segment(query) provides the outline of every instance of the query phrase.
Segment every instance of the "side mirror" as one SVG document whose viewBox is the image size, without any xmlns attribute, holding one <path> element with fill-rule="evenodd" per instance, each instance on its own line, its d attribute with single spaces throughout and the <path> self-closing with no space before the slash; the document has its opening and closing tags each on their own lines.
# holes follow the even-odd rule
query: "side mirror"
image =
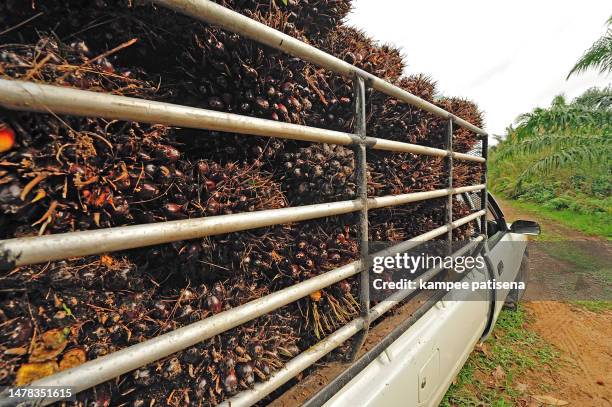
<svg viewBox="0 0 612 407">
<path fill-rule="evenodd" d="M 540 226 L 536 221 L 522 220 L 518 220 L 511 223 L 510 230 L 513 234 L 514 233 L 529 235 L 538 235 L 542 232 Z"/>
</svg>

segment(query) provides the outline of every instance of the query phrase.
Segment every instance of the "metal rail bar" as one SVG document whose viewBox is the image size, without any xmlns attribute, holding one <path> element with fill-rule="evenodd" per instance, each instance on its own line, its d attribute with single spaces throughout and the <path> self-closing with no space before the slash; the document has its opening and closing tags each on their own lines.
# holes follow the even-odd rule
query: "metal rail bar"
<svg viewBox="0 0 612 407">
<path fill-rule="evenodd" d="M 447 187 L 452 190 L 453 186 L 453 122 L 452 118 L 449 119 L 447 124 L 446 145 L 449 154 L 447 155 L 446 160 L 446 164 L 448 175 L 448 183 Z M 448 223 L 452 222 L 453 214 L 453 196 L 449 194 L 447 201 L 447 205 L 445 218 L 445 222 Z M 448 249 L 449 255 L 452 251 L 453 234 L 452 230 L 449 230 L 447 240 L 448 238 Z"/>
<path fill-rule="evenodd" d="M 159 359 L 179 351 L 288 304 L 309 294 L 359 273 L 361 266 L 360 261 L 354 262 L 266 296 L 197 322 L 96 359 L 87 362 L 81 365 L 32 382 L 29 386 L 35 387 L 46 386 L 70 386 L 77 393 L 131 371 Z M 397 251 L 405 250 L 406 246 L 414 247 L 446 232 L 445 229 L 425 233 L 395 246 Z M 455 228 L 474 219 L 473 214 L 455 222 Z M 47 405 L 58 400 L 51 398 L 41 400 L 41 405 Z M 373 309 L 372 315 L 376 319 L 381 315 L 378 309 Z M 359 318 L 358 331 L 363 328 L 363 319 Z M 6 397 L 6 393 L 0 393 L 0 404 Z M 350 329 L 345 326 L 340 331 Z"/>
<path fill-rule="evenodd" d="M 273 137 L 339 145 L 357 145 L 362 141 L 357 135 L 305 126 L 180 105 L 64 87 L 14 80 L 0 79 L 0 106 L 6 109 L 83 116 L 93 116 L 111 119 L 142 122 L 180 127 L 230 132 L 253 136 Z M 444 157 L 448 151 L 412 144 L 367 137 L 365 142 L 373 149 Z M 480 162 L 483 158 L 466 155 L 458 156 L 456 152 L 456 158 Z"/>
<path fill-rule="evenodd" d="M 208 0 L 152 0 L 152 2 L 169 8 L 186 15 L 223 28 L 307 61 L 351 79 L 356 74 L 367 80 L 372 88 L 395 98 L 411 104 L 442 118 L 449 118 L 450 113 L 439 107 L 348 63 L 297 39 Z M 452 117 L 455 123 L 478 134 L 486 135 L 485 131 L 458 117 Z"/>
<path fill-rule="evenodd" d="M 255 385 L 252 389 L 244 391 L 220 404 L 224 407 L 245 407 L 253 405 L 300 373 L 360 331 L 365 325 L 364 319 L 359 317 L 336 331 L 328 337 L 317 343 L 291 360 L 282 368 L 276 372 L 266 381 Z M 369 315 L 370 322 L 374 321 L 383 315 L 416 290 L 406 289 L 395 293 L 386 300 L 379 303 L 373 307 Z M 439 268 L 433 268 L 421 275 L 418 281 L 427 281 L 436 276 L 443 269 Z M 460 249 L 463 253 L 469 249 L 464 248 Z M 477 241 L 483 240 L 480 236 Z M 465 246 L 473 247 L 469 244 Z"/>
<path fill-rule="evenodd" d="M 356 178 L 358 189 L 359 198 L 362 203 L 362 207 L 359 213 L 359 238 L 361 266 L 359 285 L 359 293 L 360 315 L 364 321 L 364 326 L 358 337 L 354 342 L 351 351 L 350 358 L 354 357 L 357 353 L 359 349 L 365 341 L 369 328 L 369 322 L 368 318 L 370 306 L 369 279 L 369 269 L 370 265 L 369 256 L 368 211 L 367 161 L 366 136 L 366 106 L 365 83 L 364 79 L 359 76 L 355 76 L 353 80 L 353 91 L 355 103 L 355 134 L 359 137 L 361 142 L 355 147 L 356 167 Z"/>
<path fill-rule="evenodd" d="M 421 192 L 410 193 L 397 195 L 392 195 L 381 197 L 376 197 L 368 198 L 368 209 L 375 209 L 389 206 L 393 206 L 430 199 L 441 197 L 451 194 L 453 195 L 462 193 L 478 191 L 484 189 L 486 185 L 481 184 L 477 185 L 455 188 Z"/>
<path fill-rule="evenodd" d="M 6 257 L 0 267 L 6 268 L 69 258 L 129 249 L 251 229 L 285 223 L 296 222 L 358 211 L 364 206 L 361 200 L 353 200 L 288 208 L 276 209 L 200 218 L 110 228 L 39 236 L 0 240 L 0 253 L 4 253 Z M 368 199 L 368 204 L 372 209 L 429 199 L 450 194 L 456 194 L 484 188 L 483 184 L 469 187 L 431 191 Z"/>
<path fill-rule="evenodd" d="M 401 142 L 377 138 L 367 137 L 366 140 L 368 146 L 376 150 L 392 151 L 397 152 L 405 152 L 409 153 L 433 156 L 444 157 L 448 156 L 449 152 L 446 150 L 436 148 Z M 452 156 L 458 159 L 467 161 L 484 162 L 482 157 L 468 155 L 463 153 L 453 152 Z"/>
<path fill-rule="evenodd" d="M 488 191 L 486 187 L 487 181 L 487 164 L 486 160 L 488 159 L 488 138 L 486 135 L 482 140 L 482 152 L 484 167 L 482 173 L 482 177 L 481 182 L 485 187 L 481 192 L 481 209 L 486 211 L 481 220 L 481 233 L 488 237 L 486 213 L 488 204 Z"/>
<path fill-rule="evenodd" d="M 0 241 L 0 251 L 8 251 L 10 255 L 9 261 L 13 260 L 15 265 L 33 264 L 72 257 L 76 257 L 122 250 L 233 232 L 286 223 L 296 222 L 359 211 L 363 205 L 360 200 L 354 200 L 304 206 L 216 216 L 110 228 L 12 239 Z"/>
<path fill-rule="evenodd" d="M 179 127 L 203 129 L 252 135 L 345 145 L 350 145 L 359 141 L 354 135 L 340 132 L 263 119 L 168 103 L 102 93 L 78 89 L 14 80 L 0 79 L 0 105 L 6 109 L 96 117 L 159 124 Z"/>
<path fill-rule="evenodd" d="M 428 240 L 434 237 L 442 235 L 452 228 L 456 228 L 472 221 L 483 215 L 483 210 L 475 212 L 467 216 L 427 232 L 419 236 L 421 240 Z M 375 254 L 375 256 L 391 256 L 397 252 L 404 252 L 409 250 L 414 247 L 411 240 L 409 240 L 380 251 Z"/>
</svg>

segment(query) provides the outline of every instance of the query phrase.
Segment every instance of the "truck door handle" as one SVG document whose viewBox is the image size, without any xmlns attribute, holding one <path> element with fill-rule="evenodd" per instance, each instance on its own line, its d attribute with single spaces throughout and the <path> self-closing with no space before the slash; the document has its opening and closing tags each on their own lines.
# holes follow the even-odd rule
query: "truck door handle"
<svg viewBox="0 0 612 407">
<path fill-rule="evenodd" d="M 500 261 L 497 266 L 497 270 L 499 276 L 500 275 L 503 273 L 504 269 L 504 265 L 503 261 Z"/>
</svg>

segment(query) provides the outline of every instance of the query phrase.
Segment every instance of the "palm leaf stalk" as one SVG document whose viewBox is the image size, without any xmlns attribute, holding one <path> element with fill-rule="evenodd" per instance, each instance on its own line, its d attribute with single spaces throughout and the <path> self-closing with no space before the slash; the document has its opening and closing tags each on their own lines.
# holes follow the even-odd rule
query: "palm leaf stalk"
<svg viewBox="0 0 612 407">
<path fill-rule="evenodd" d="M 568 74 L 567 79 L 574 74 L 581 73 L 590 69 L 598 69 L 601 74 L 612 72 L 612 16 L 605 22 L 608 27 L 606 33 L 593 44 L 582 56 Z"/>
</svg>

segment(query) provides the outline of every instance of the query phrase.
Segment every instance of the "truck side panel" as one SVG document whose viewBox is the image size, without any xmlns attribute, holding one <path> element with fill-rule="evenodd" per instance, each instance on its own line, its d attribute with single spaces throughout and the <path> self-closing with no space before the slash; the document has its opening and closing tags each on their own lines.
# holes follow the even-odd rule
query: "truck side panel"
<svg viewBox="0 0 612 407">
<path fill-rule="evenodd" d="M 324 405 L 328 406 L 437 406 L 451 382 L 458 372 L 485 329 L 490 301 L 474 298 L 467 301 L 451 300 L 440 301 L 401 336 L 382 354 Z M 466 277 L 466 281 L 485 280 L 484 272 L 474 271 Z"/>
</svg>

